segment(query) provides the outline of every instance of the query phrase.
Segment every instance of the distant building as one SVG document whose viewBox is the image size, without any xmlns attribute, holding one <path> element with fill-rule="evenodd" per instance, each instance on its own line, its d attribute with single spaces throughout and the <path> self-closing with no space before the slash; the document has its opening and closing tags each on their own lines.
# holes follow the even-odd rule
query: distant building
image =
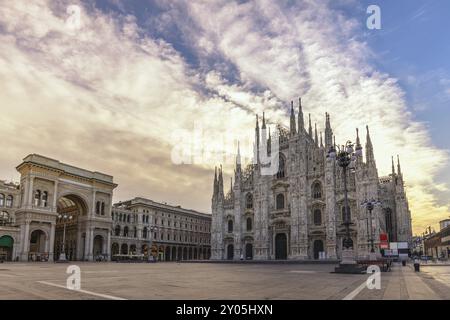
<svg viewBox="0 0 450 320">
<path fill-rule="evenodd" d="M 82 260 L 92 261 L 101 256 L 111 260 L 111 252 L 125 254 L 133 253 L 149 255 L 151 246 L 155 245 L 157 255 L 163 260 L 208 259 L 210 252 L 210 239 L 209 235 L 211 219 L 210 215 L 160 203 L 142 198 L 138 198 L 112 205 L 113 190 L 117 187 L 112 176 L 98 172 L 87 170 L 63 163 L 57 160 L 30 153 L 17 168 L 21 176 L 19 184 L 0 182 L 0 259 L 27 261 L 45 260 L 52 261 L 57 260 L 62 251 L 64 220 L 66 215 L 64 251 L 68 260 Z"/>
</svg>

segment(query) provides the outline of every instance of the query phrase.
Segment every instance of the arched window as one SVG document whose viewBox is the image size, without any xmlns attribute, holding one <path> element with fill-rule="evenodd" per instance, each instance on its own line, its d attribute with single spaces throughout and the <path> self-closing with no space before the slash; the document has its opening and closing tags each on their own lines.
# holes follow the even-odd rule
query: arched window
<svg viewBox="0 0 450 320">
<path fill-rule="evenodd" d="M 284 209 L 285 207 L 285 202 L 284 195 L 282 194 L 278 194 L 276 197 L 276 208 L 277 210 Z"/>
<path fill-rule="evenodd" d="M 42 205 L 43 207 L 47 207 L 48 201 L 48 192 L 46 191 L 45 190 L 42 194 Z"/>
<path fill-rule="evenodd" d="M 4 194 L 0 194 L 0 207 L 3 207 L 5 202 L 5 198 Z"/>
<path fill-rule="evenodd" d="M 253 207 L 253 197 L 251 193 L 248 193 L 246 197 L 246 208 L 248 209 L 252 209 Z"/>
<path fill-rule="evenodd" d="M 126 225 L 124 228 L 123 235 L 124 237 L 128 237 L 128 228 Z"/>
<path fill-rule="evenodd" d="M 312 195 L 313 199 L 318 199 L 322 198 L 322 188 L 320 183 L 318 182 L 317 182 L 313 184 L 312 189 Z"/>
<path fill-rule="evenodd" d="M 314 210 L 313 218 L 315 226 L 316 225 L 321 225 L 322 223 L 322 214 L 320 209 L 315 209 L 317 210 Z"/>
<path fill-rule="evenodd" d="M 342 219 L 344 222 L 347 221 L 346 218 L 346 214 L 345 210 L 346 212 L 344 205 L 342 208 Z M 351 221 L 351 211 L 350 207 L 347 207 L 348 222 L 349 221 Z"/>
<path fill-rule="evenodd" d="M 137 238 L 137 229 L 138 228 L 134 227 L 134 238 Z"/>
<path fill-rule="evenodd" d="M 121 228 L 118 224 L 115 228 L 115 236 L 120 236 Z"/>
<path fill-rule="evenodd" d="M 277 175 L 276 175 L 278 179 L 283 178 L 285 177 L 286 165 L 286 161 L 283 155 L 280 152 L 279 157 L 279 159 Z"/>
<path fill-rule="evenodd" d="M 41 192 L 40 190 L 36 190 L 34 196 L 34 204 L 35 206 L 39 206 L 41 202 Z"/>
<path fill-rule="evenodd" d="M 6 207 L 11 208 L 13 205 L 13 197 L 12 195 L 8 195 L 6 198 Z"/>
<path fill-rule="evenodd" d="M 231 233 L 233 232 L 233 222 L 234 221 L 230 220 L 228 222 L 228 232 Z"/>
<path fill-rule="evenodd" d="M 143 238 L 145 238 L 146 239 L 148 235 L 146 234 L 148 234 L 147 227 L 144 227 L 143 232 L 143 236 L 142 234 Z"/>
<path fill-rule="evenodd" d="M 105 203 L 103 202 L 101 202 L 101 215 L 105 215 Z"/>
<path fill-rule="evenodd" d="M 246 223 L 246 227 L 247 231 L 251 231 L 252 229 L 252 220 L 251 218 L 247 218 Z"/>
<path fill-rule="evenodd" d="M 130 223 L 130 215 L 128 215 L 127 218 L 127 222 Z"/>
<path fill-rule="evenodd" d="M 97 201 L 96 204 L 96 214 L 100 214 L 100 201 Z"/>
</svg>

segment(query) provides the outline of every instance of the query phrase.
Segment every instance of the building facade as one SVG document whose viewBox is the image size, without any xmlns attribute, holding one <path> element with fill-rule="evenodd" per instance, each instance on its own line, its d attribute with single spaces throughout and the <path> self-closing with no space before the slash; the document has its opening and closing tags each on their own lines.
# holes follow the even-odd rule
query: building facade
<svg viewBox="0 0 450 320">
<path fill-rule="evenodd" d="M 65 233 L 65 242 L 64 251 L 68 260 L 94 261 L 98 255 L 111 260 L 112 252 L 143 252 L 148 255 L 148 248 L 153 241 L 163 253 L 162 259 L 167 260 L 166 250 L 171 250 L 170 260 L 173 260 L 172 250 L 176 251 L 176 257 L 206 258 L 209 253 L 209 241 L 210 215 L 157 203 L 147 199 L 137 198 L 114 205 L 112 204 L 113 190 L 118 186 L 113 181 L 113 176 L 72 166 L 34 153 L 24 158 L 22 163 L 16 167 L 21 176 L 19 184 L 0 182 L 0 259 L 19 261 L 56 261 L 63 250 L 63 239 Z M 149 232 L 152 225 L 154 232 Z M 176 222 L 176 228 L 171 224 Z"/>
<path fill-rule="evenodd" d="M 275 136 L 267 135 L 264 113 L 261 126 L 256 117 L 254 162 L 243 169 L 238 148 L 233 184 L 228 192 L 224 191 L 222 169 L 216 170 L 213 184 L 211 241 L 212 259 L 328 259 L 339 259 L 341 255 L 342 243 L 346 231 L 343 224 L 344 202 L 344 190 L 343 171 L 334 161 L 327 157 L 328 152 L 335 143 L 329 114 L 326 114 L 324 141 L 320 132 L 320 140 L 316 127 L 314 131 L 309 116 L 309 127 L 305 128 L 301 101 L 299 98 L 299 111 L 296 119 L 292 103 L 289 129 L 278 124 Z M 367 127 L 365 150 L 365 159 L 361 156 L 357 157 L 355 167 L 347 174 L 348 192 L 351 222 L 350 230 L 354 249 L 358 256 L 367 256 L 370 246 L 370 236 L 374 239 L 376 250 L 380 250 L 380 234 L 388 234 L 390 241 L 411 241 L 411 217 L 404 187 L 403 177 L 399 161 L 396 172 L 393 161 L 391 175 L 379 178 L 369 131 Z M 278 141 L 278 160 L 276 174 L 265 174 L 263 170 L 266 165 L 262 163 L 261 158 L 271 158 L 272 138 Z M 369 226 L 370 219 L 367 211 L 361 204 L 364 200 L 373 198 L 382 201 L 382 206 L 374 209 L 372 213 L 372 234 Z M 355 148 L 362 148 L 359 134 L 357 129 Z"/>
<path fill-rule="evenodd" d="M 113 206 L 112 215 L 113 224 L 112 257 L 116 254 L 140 254 L 149 255 L 151 249 L 156 250 L 158 259 L 162 261 L 197 260 L 209 259 L 211 253 L 210 244 L 211 215 L 202 213 L 192 210 L 184 209 L 179 206 L 173 206 L 138 197 L 130 200 L 117 203 Z"/>
</svg>

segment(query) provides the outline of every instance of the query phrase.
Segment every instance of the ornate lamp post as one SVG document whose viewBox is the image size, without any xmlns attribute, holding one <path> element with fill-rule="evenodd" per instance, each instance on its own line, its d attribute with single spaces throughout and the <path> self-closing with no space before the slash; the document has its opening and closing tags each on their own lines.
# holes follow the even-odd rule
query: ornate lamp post
<svg viewBox="0 0 450 320">
<path fill-rule="evenodd" d="M 353 252 L 353 241 L 350 235 L 350 225 L 352 225 L 349 209 L 347 181 L 347 170 L 356 168 L 355 167 L 357 157 L 362 156 L 362 148 L 358 147 L 354 150 L 354 145 L 351 141 L 347 141 L 347 143 L 336 149 L 332 146 L 329 151 L 328 158 L 336 161 L 336 164 L 343 169 L 344 193 L 344 218 L 343 224 L 345 227 L 345 237 L 343 240 L 342 258 L 339 266 L 335 270 L 336 273 L 361 273 L 362 270 L 356 263 Z"/>
<path fill-rule="evenodd" d="M 73 217 L 72 215 L 63 214 L 59 214 L 58 217 L 59 219 L 63 221 L 63 235 L 62 246 L 62 250 L 59 257 L 59 261 L 61 262 L 65 262 L 67 261 L 65 251 L 65 241 L 66 225 L 67 221 L 71 221 Z"/>
<path fill-rule="evenodd" d="M 371 248 L 370 252 L 373 253 L 375 253 L 374 244 L 373 234 L 372 219 L 372 213 L 373 209 L 377 206 L 381 206 L 381 202 L 378 200 L 374 200 L 373 198 L 370 200 L 366 200 L 360 204 L 367 209 L 369 213 L 368 220 L 370 222 L 368 227 L 370 228 L 369 239 L 369 240 L 371 244 Z"/>
</svg>

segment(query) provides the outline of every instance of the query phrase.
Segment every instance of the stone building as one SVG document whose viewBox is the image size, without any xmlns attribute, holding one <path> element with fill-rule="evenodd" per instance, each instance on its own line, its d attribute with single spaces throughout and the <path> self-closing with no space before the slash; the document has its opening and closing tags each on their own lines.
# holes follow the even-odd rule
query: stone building
<svg viewBox="0 0 450 320">
<path fill-rule="evenodd" d="M 120 202 L 114 205 L 112 210 L 113 230 L 112 255 L 132 253 L 148 255 L 151 247 L 155 248 L 159 260 L 166 261 L 209 259 L 210 253 L 210 235 L 211 215 L 202 213 L 192 210 L 184 209 L 179 206 L 173 206 L 138 197 L 127 201 Z"/>
<path fill-rule="evenodd" d="M 213 187 L 211 241 L 212 259 L 319 259 L 336 259 L 341 258 L 342 242 L 345 235 L 344 220 L 344 194 L 343 171 L 334 161 L 327 156 L 331 147 L 335 145 L 330 115 L 326 114 L 324 140 L 321 132 L 319 137 L 316 125 L 314 131 L 309 117 L 309 127 L 305 128 L 301 102 L 299 98 L 299 112 L 296 118 L 292 102 L 289 129 L 277 124 L 275 135 L 267 135 L 265 118 L 263 113 L 262 127 L 256 117 L 254 162 L 242 168 L 239 148 L 237 153 L 234 177 L 234 183 L 228 193 L 224 190 L 222 169 L 216 170 Z M 347 174 L 349 205 L 351 221 L 350 231 L 354 249 L 357 255 L 364 256 L 368 255 L 370 234 L 368 211 L 360 204 L 367 199 L 379 199 L 383 205 L 374 209 L 372 215 L 372 235 L 375 241 L 376 250 L 379 251 L 380 234 L 388 234 L 391 241 L 410 241 L 412 236 L 411 229 L 411 217 L 405 192 L 402 172 L 399 161 L 396 172 L 393 164 L 391 175 L 379 178 L 368 126 L 367 128 L 364 160 L 362 155 L 357 157 L 355 167 Z M 272 157 L 272 139 L 278 141 L 278 156 L 272 158 L 278 160 L 277 169 L 274 174 L 262 174 L 265 165 L 259 159 Z M 357 129 L 355 147 L 363 149 Z"/>
<path fill-rule="evenodd" d="M 72 166 L 50 158 L 35 154 L 29 154 L 16 168 L 20 174 L 20 184 L 0 182 L 0 259 L 27 261 L 45 260 L 52 261 L 58 259 L 62 249 L 64 222 L 66 222 L 65 235 L 65 252 L 68 260 L 83 260 L 92 261 L 99 255 L 111 259 L 111 249 L 115 252 L 117 244 L 122 246 L 122 252 L 134 251 L 133 244 L 137 253 L 142 251 L 143 244 L 149 246 L 152 241 L 164 250 L 175 250 L 178 258 L 178 250 L 181 250 L 181 257 L 206 258 L 209 253 L 209 241 L 210 215 L 154 202 L 143 198 L 137 198 L 112 206 L 113 190 L 118 186 L 113 181 L 113 176 Z M 120 226 L 117 237 L 112 229 Z M 153 233 L 149 231 L 152 225 L 158 226 Z M 165 251 L 162 258 L 169 260 L 166 256 Z M 176 227 L 172 227 L 171 223 L 176 223 Z M 63 220 L 64 215 L 70 219 Z M 125 234 L 125 227 L 129 228 Z M 183 256 L 185 249 L 187 254 Z"/>
</svg>

